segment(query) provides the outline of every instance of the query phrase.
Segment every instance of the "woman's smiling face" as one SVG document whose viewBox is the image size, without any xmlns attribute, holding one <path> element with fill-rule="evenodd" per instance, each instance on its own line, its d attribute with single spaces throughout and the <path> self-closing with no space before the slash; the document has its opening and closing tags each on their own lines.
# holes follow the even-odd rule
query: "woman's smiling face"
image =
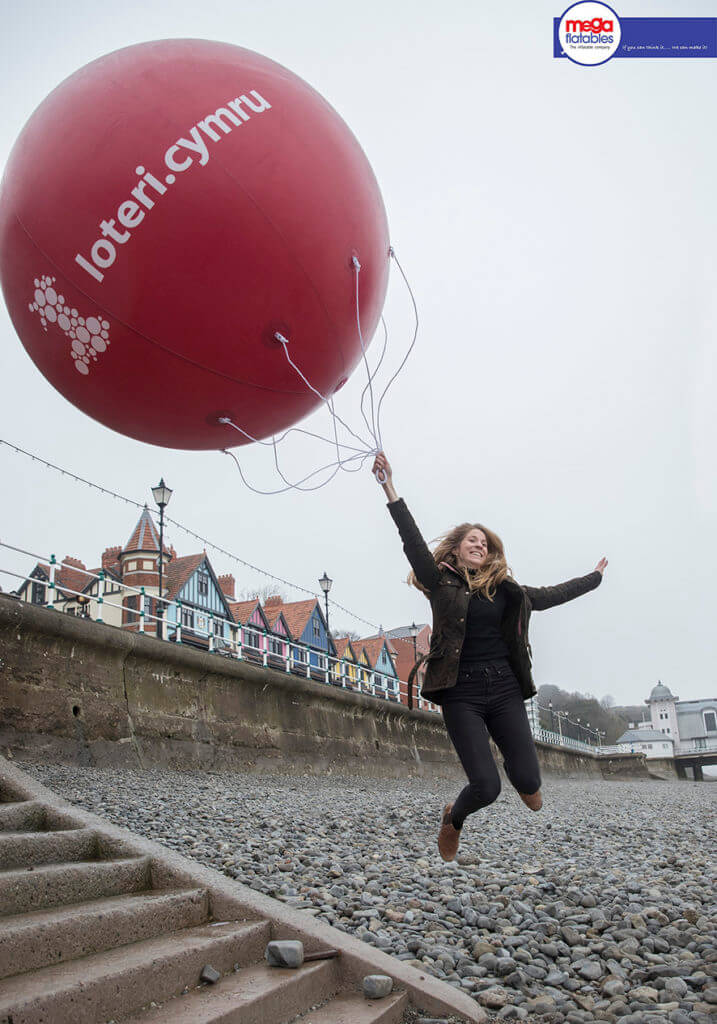
<svg viewBox="0 0 717 1024">
<path fill-rule="evenodd" d="M 456 556 L 459 566 L 464 566 L 469 569 L 480 569 L 486 560 L 488 553 L 488 544 L 486 536 L 483 531 L 477 528 L 473 528 L 466 534 L 458 547 L 452 550 Z"/>
</svg>

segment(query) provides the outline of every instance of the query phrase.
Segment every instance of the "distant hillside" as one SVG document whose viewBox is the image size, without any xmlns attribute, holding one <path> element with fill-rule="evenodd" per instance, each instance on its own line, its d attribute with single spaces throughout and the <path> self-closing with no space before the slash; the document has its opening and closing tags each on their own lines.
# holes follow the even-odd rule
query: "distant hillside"
<svg viewBox="0 0 717 1024">
<path fill-rule="evenodd" d="M 567 692 L 556 686 L 547 684 L 540 687 L 538 695 L 539 703 L 545 709 L 552 700 L 552 723 L 550 711 L 541 710 L 540 715 L 543 727 L 557 729 L 557 711 L 566 713 L 572 724 L 563 720 L 563 732 L 576 738 L 586 738 L 584 730 L 588 723 L 591 730 L 599 730 L 605 733 L 604 743 L 614 743 L 617 739 L 628 727 L 630 722 L 637 722 L 646 717 L 647 705 L 629 706 L 615 706 L 612 698 L 608 696 L 599 700 L 592 695 L 578 692 Z M 576 724 L 579 717 L 580 725 Z"/>
</svg>

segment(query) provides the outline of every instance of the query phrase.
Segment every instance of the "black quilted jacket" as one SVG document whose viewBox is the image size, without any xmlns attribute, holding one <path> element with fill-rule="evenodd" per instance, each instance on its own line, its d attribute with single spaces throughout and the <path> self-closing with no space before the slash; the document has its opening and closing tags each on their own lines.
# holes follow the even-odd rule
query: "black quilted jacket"
<svg viewBox="0 0 717 1024">
<path fill-rule="evenodd" d="M 435 698 L 439 691 L 448 689 L 456 684 L 460 654 L 463 645 L 470 592 L 463 576 L 446 563 L 437 565 L 403 499 L 388 504 L 389 511 L 399 530 L 405 553 L 418 581 L 428 592 L 433 614 L 433 629 L 430 650 L 425 658 L 427 665 L 421 696 L 429 700 Z M 535 588 L 522 586 L 509 577 L 505 581 L 508 603 L 502 625 L 503 635 L 509 651 L 509 660 L 526 700 L 537 693 L 531 674 L 531 651 L 527 636 L 531 610 L 543 610 L 569 601 L 598 587 L 603 577 L 598 570 L 552 587 Z"/>
</svg>

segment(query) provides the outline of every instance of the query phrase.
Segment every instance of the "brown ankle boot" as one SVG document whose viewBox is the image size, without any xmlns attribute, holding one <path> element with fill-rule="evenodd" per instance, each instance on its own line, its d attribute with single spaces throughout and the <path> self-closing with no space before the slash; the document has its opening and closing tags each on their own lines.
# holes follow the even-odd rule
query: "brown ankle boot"
<svg viewBox="0 0 717 1024">
<path fill-rule="evenodd" d="M 438 837 L 438 847 L 440 855 L 444 861 L 450 861 L 454 860 L 458 849 L 460 838 L 460 830 L 458 830 L 452 825 L 451 814 L 453 803 L 444 806 L 441 826 Z"/>
<path fill-rule="evenodd" d="M 519 794 L 522 801 L 533 811 L 539 811 L 542 807 L 543 803 L 541 791 L 539 790 L 532 794 Z"/>
</svg>

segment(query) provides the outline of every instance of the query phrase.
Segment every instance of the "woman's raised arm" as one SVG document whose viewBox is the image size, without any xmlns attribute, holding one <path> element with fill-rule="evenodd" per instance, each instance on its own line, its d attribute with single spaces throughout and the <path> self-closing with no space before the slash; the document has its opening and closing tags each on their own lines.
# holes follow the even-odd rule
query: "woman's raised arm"
<svg viewBox="0 0 717 1024">
<path fill-rule="evenodd" d="M 439 583 L 440 573 L 433 557 L 403 499 L 398 498 L 393 483 L 391 466 L 384 453 L 380 452 L 376 455 L 372 470 L 375 475 L 378 471 L 383 477 L 382 486 L 388 500 L 389 511 L 397 526 L 403 543 L 404 551 L 419 583 L 429 592 Z"/>
</svg>

